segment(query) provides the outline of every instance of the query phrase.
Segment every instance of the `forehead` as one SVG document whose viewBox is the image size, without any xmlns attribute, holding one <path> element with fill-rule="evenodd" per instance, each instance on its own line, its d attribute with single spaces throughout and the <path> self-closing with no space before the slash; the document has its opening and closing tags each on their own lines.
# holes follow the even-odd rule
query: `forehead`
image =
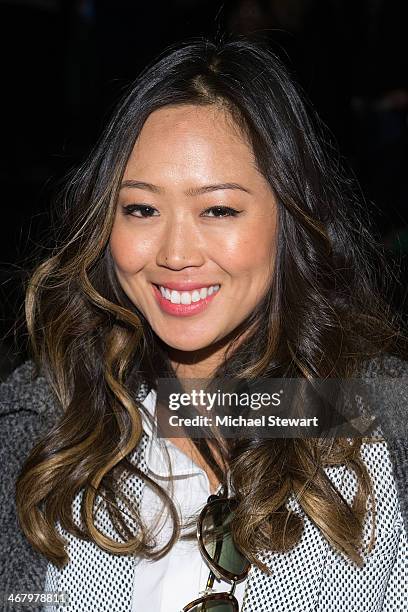
<svg viewBox="0 0 408 612">
<path fill-rule="evenodd" d="M 136 141 L 128 163 L 128 169 L 136 170 L 139 166 L 167 164 L 173 165 L 188 164 L 193 168 L 195 164 L 199 163 L 214 167 L 221 165 L 228 171 L 228 167 L 237 166 L 253 165 L 254 161 L 253 151 L 246 137 L 228 110 L 216 105 L 177 105 L 160 108 L 149 115 Z"/>
<path fill-rule="evenodd" d="M 176 131 L 179 135 L 184 132 L 194 132 L 198 133 L 209 130 L 214 137 L 221 136 L 228 137 L 234 140 L 240 141 L 245 140 L 245 137 L 231 113 L 225 105 L 217 104 L 200 105 L 190 104 L 178 104 L 165 106 L 152 112 L 145 121 L 140 136 L 145 138 L 158 133 L 162 136 L 162 130 L 169 130 Z"/>
</svg>

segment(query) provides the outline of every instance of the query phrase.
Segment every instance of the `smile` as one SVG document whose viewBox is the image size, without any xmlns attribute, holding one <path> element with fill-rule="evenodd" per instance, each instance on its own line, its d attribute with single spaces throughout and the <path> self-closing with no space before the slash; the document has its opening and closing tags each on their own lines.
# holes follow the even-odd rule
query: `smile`
<svg viewBox="0 0 408 612">
<path fill-rule="evenodd" d="M 184 304 L 186 305 L 197 302 L 201 300 L 206 298 L 219 290 L 220 286 L 221 285 L 217 284 L 209 287 L 204 287 L 190 291 L 182 291 L 172 290 L 167 287 L 159 286 L 160 291 L 163 297 L 169 301 L 174 304 Z"/>
<path fill-rule="evenodd" d="M 169 314 L 180 316 L 187 316 L 200 313 L 206 308 L 219 292 L 220 285 L 218 284 L 207 287 L 198 288 L 191 291 L 182 291 L 172 290 L 166 287 L 152 284 L 155 297 L 161 310 Z"/>
</svg>

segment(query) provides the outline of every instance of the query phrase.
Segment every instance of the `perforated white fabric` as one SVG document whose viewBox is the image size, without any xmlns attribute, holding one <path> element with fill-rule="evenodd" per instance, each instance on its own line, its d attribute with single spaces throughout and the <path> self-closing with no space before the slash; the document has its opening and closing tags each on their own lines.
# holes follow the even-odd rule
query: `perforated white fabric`
<svg viewBox="0 0 408 612">
<path fill-rule="evenodd" d="M 377 510 L 377 542 L 372 552 L 366 555 L 364 566 L 359 568 L 333 549 L 323 537 L 317 526 L 312 523 L 292 496 L 288 505 L 304 517 L 304 532 L 298 545 L 283 555 L 268 551 L 258 556 L 273 572 L 273 577 L 267 577 L 258 568 L 253 568 L 249 577 L 243 611 L 248 612 L 264 611 L 283 612 L 340 612 L 406 612 L 408 608 L 408 553 L 407 536 L 402 520 L 386 442 L 363 444 L 361 452 L 373 481 Z M 324 468 L 327 474 L 350 504 L 356 491 L 356 476 L 343 466 Z M 367 515 L 364 533 L 364 544 L 370 540 L 371 513 Z"/>
<path fill-rule="evenodd" d="M 386 441 L 362 444 L 361 452 L 373 482 L 377 513 L 376 545 L 365 557 L 364 566 L 360 568 L 332 548 L 325 539 L 318 528 L 304 513 L 292 495 L 288 505 L 304 517 L 304 529 L 301 540 L 293 549 L 283 554 L 267 551 L 260 553 L 259 557 L 272 571 L 272 577 L 253 566 L 247 580 L 242 612 L 389 612 L 406 612 L 408 608 L 408 552 L 407 535 L 403 523 L 390 459 Z M 50 563 L 47 572 L 45 590 L 69 592 L 71 604 L 68 612 L 131 612 L 134 566 L 134 559 L 130 556 L 113 555 L 100 549 L 93 543 L 80 540 L 60 530 L 69 543 L 70 563 L 61 571 Z M 350 504 L 356 491 L 356 478 L 354 473 L 341 466 L 325 468 L 325 472 Z M 97 516 L 97 526 L 112 538 L 119 540 L 102 505 Z M 140 501 L 143 487 L 141 480 L 133 476 L 126 481 L 126 494 Z M 146 469 L 143 455 L 148 439 L 143 433 L 142 444 L 132 457 L 133 461 L 138 460 L 140 469 Z M 368 543 L 371 533 L 371 515 L 368 511 L 364 532 L 364 541 Z M 74 500 L 73 513 L 75 520 L 79 520 L 80 495 Z M 50 612 L 62 612 L 64 607 L 48 606 L 43 609 Z"/>
</svg>

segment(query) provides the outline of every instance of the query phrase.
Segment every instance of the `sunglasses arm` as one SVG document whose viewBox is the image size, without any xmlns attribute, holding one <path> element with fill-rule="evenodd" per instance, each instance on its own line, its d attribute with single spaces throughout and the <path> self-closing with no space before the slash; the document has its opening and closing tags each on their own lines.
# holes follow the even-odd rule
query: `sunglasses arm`
<svg viewBox="0 0 408 612">
<path fill-rule="evenodd" d="M 199 593 L 200 596 L 204 596 L 213 592 L 215 592 L 213 588 L 214 581 L 215 577 L 215 575 L 212 570 L 210 570 L 205 589 Z M 234 580 L 231 587 L 231 589 L 228 594 L 230 595 L 234 595 L 235 590 L 236 586 L 236 582 Z"/>
<path fill-rule="evenodd" d="M 212 570 L 210 570 L 205 589 L 199 593 L 200 596 L 204 596 L 213 592 L 214 592 L 213 586 L 215 577 L 215 575 Z"/>
</svg>

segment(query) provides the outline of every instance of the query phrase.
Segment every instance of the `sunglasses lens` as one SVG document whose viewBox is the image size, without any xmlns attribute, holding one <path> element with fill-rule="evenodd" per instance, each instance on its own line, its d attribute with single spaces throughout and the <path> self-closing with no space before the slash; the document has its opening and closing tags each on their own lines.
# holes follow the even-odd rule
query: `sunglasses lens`
<svg viewBox="0 0 408 612">
<path fill-rule="evenodd" d="M 188 612 L 234 612 L 234 607 L 232 603 L 227 601 L 219 600 L 207 601 L 198 604 Z"/>
<path fill-rule="evenodd" d="M 237 549 L 233 541 L 230 530 L 230 524 L 233 518 L 233 508 L 230 501 L 226 500 L 224 502 L 216 503 L 209 506 L 204 516 L 202 523 L 202 541 L 205 549 L 211 560 L 221 568 L 235 575 L 240 575 L 248 568 L 249 564 L 247 560 Z M 225 609 L 230 610 L 227 606 Z M 222 612 L 222 607 L 219 611 Z"/>
</svg>

